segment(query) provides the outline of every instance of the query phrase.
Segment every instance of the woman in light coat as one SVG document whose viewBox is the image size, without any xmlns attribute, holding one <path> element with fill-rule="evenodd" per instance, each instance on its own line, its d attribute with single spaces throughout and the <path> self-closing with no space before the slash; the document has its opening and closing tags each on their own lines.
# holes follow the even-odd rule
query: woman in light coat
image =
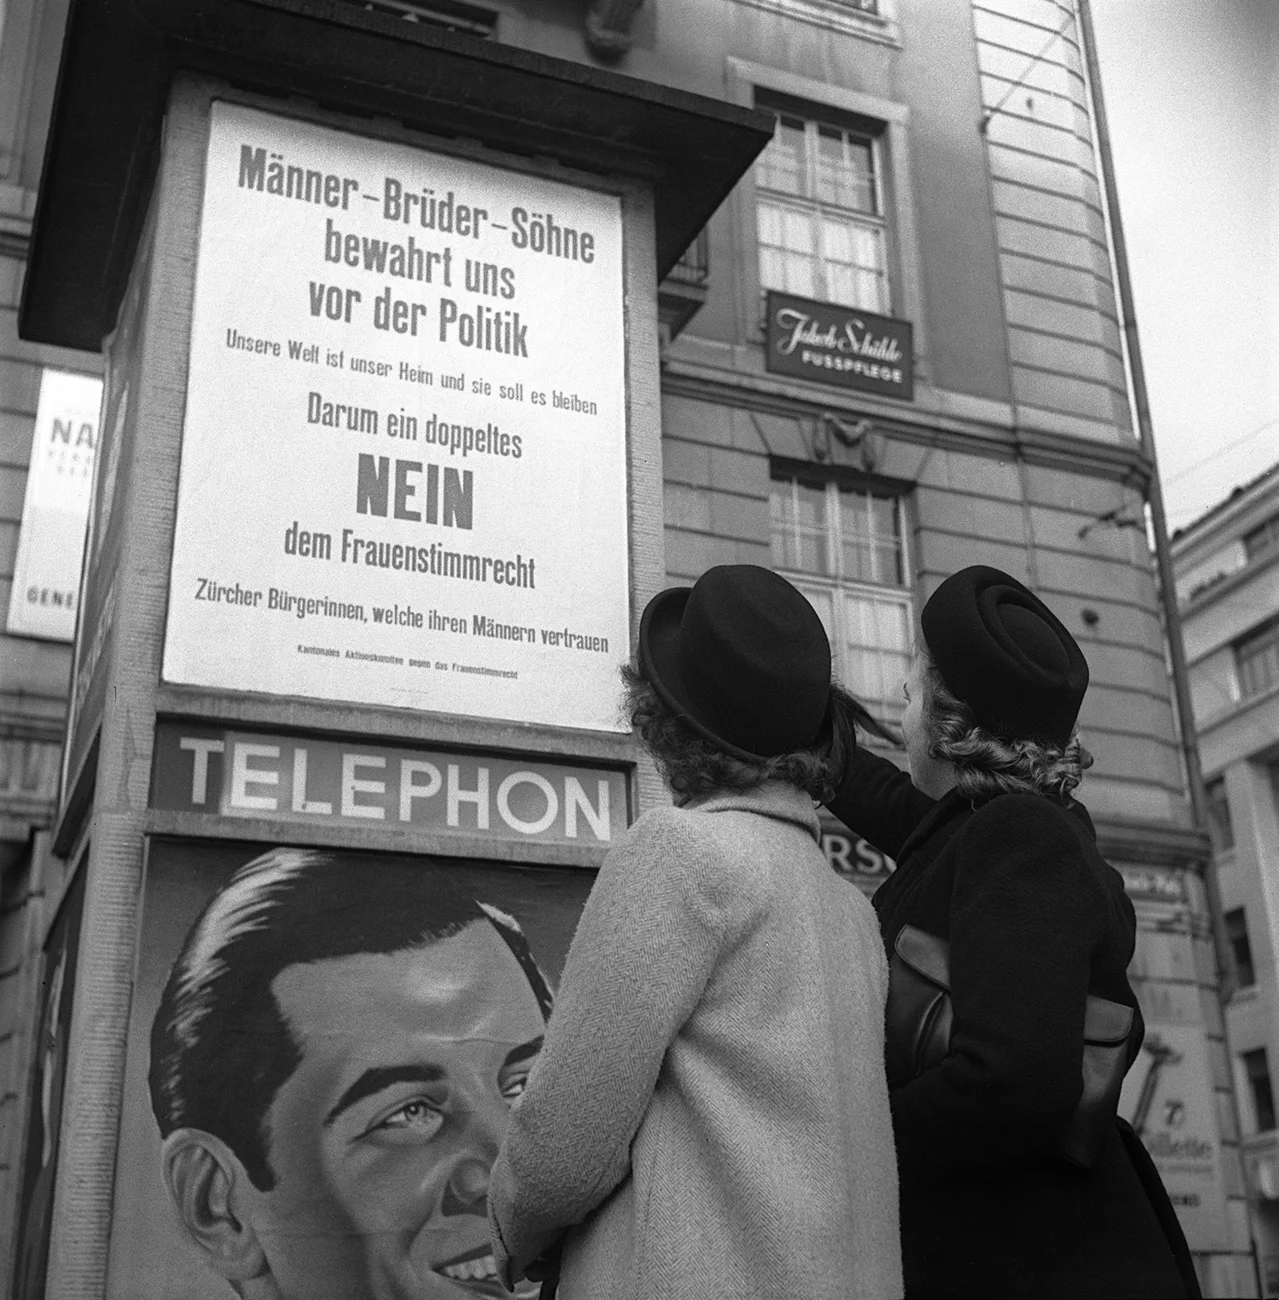
<svg viewBox="0 0 1279 1300">
<path fill-rule="evenodd" d="M 828 794 L 853 746 L 856 704 L 831 685 L 828 641 L 811 605 L 781 577 L 753 566 L 723 566 L 655 598 L 643 614 L 636 671 L 627 670 L 632 718 L 678 802 L 643 814 L 606 857 L 576 932 L 542 1050 L 490 1176 L 490 1224 L 499 1272 L 508 1288 L 563 1241 L 560 1300 L 742 1300 L 889 1300 L 902 1294 L 896 1176 L 883 1059 L 886 964 L 870 904 L 832 871 L 823 854 L 812 796 Z"/>
</svg>

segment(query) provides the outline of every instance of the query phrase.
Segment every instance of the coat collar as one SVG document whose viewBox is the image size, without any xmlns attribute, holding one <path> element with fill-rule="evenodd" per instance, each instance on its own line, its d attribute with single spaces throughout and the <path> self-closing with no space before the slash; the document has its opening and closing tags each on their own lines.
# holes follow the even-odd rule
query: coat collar
<svg viewBox="0 0 1279 1300">
<path fill-rule="evenodd" d="M 1089 813 L 1084 805 L 1075 798 L 1067 810 L 1069 814 L 1082 824 L 1090 840 L 1095 842 L 1097 838 L 1095 826 Z"/>
<path fill-rule="evenodd" d="M 976 803 L 969 800 L 953 788 L 937 800 L 904 841 L 898 854 L 898 861 L 904 861 L 943 826 L 953 825 L 995 798 L 1001 797 L 996 795 Z M 1064 807 L 1050 798 L 1049 803 L 1059 808 L 1070 818 L 1081 825 L 1090 840 L 1096 841 L 1096 832 L 1088 810 L 1077 800 L 1073 800 L 1069 807 Z"/>
<path fill-rule="evenodd" d="M 820 846 L 821 839 L 820 822 L 811 798 L 796 787 L 785 782 L 773 781 L 745 792 L 715 794 L 681 804 L 684 809 L 701 813 L 715 813 L 729 811 L 745 811 L 783 821 L 793 822 L 809 833 Z"/>
</svg>

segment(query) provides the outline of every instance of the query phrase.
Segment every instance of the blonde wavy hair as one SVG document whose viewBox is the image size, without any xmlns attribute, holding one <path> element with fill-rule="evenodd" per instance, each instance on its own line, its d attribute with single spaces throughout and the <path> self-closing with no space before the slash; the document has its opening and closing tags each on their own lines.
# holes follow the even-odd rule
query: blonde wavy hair
<svg viewBox="0 0 1279 1300">
<path fill-rule="evenodd" d="M 957 774 L 956 787 L 968 799 L 978 800 L 1009 793 L 1034 794 L 1058 800 L 1064 806 L 1071 806 L 1073 790 L 1079 785 L 1084 771 L 1093 764 L 1093 757 L 1084 747 L 1075 728 L 1065 746 L 1029 739 L 999 739 L 979 725 L 968 705 L 956 697 L 947 687 L 922 643 L 918 649 L 924 661 L 926 688 L 924 714 L 929 734 L 929 752 L 933 757 L 952 764 Z"/>
</svg>

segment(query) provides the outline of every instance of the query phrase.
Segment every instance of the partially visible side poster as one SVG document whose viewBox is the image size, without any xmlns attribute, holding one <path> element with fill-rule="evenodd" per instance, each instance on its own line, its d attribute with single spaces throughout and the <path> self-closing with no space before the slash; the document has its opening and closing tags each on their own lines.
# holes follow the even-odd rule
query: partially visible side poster
<svg viewBox="0 0 1279 1300">
<path fill-rule="evenodd" d="M 569 869 L 223 842 L 154 841 L 149 845 L 118 1152 L 107 1292 L 111 1300 L 233 1300 L 236 1295 L 292 1300 L 463 1300 L 503 1296 L 488 1241 L 487 1179 L 513 1105 L 537 1057 L 567 950 L 594 873 Z M 517 1300 L 534 1300 L 537 1284 L 520 1284 Z"/>
<path fill-rule="evenodd" d="M 20 1173 L 19 1217 L 12 1291 L 13 1300 L 44 1296 L 48 1258 L 74 990 L 87 865 L 82 858 L 76 878 L 63 901 L 45 943 L 35 1045 L 32 1065 L 25 1151 Z"/>
<path fill-rule="evenodd" d="M 104 384 L 99 443 L 90 495 L 77 626 L 80 634 L 75 645 L 62 783 L 63 800 L 69 798 L 84 768 L 106 708 L 106 682 L 112 657 L 117 586 L 134 476 L 134 450 L 139 428 L 137 393 L 142 361 L 141 341 L 146 329 L 156 218 L 153 203 L 141 235 L 114 331 L 104 343 Z"/>
<path fill-rule="evenodd" d="M 220 103 L 213 105 L 198 251 L 186 412 L 163 670 L 165 680 L 208 687 L 338 700 L 604 731 L 627 730 L 617 713 L 617 667 L 630 653 L 622 213 L 618 196 Z"/>
<path fill-rule="evenodd" d="M 46 369 L 42 375 L 7 622 L 9 634 L 69 642 L 74 639 L 76 611 L 103 382 L 92 376 Z"/>
<path fill-rule="evenodd" d="M 1231 1245 L 1225 1205 L 1226 1189 L 1222 1170 L 1215 1094 L 1203 1026 L 1173 1023 L 1147 1022 L 1143 1047 L 1124 1080 L 1118 1112 L 1130 1122 L 1153 1158 L 1192 1251 L 1230 1250 Z"/>
</svg>

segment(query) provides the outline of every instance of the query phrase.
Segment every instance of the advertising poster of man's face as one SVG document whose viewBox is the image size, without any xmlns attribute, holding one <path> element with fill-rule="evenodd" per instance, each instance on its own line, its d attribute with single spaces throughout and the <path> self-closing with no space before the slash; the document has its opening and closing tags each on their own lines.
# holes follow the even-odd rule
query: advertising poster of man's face
<svg viewBox="0 0 1279 1300">
<path fill-rule="evenodd" d="M 138 1300 L 242 1296 L 246 1300 L 439 1300 L 502 1295 L 489 1249 L 485 1203 L 490 1170 L 509 1115 L 540 1049 L 553 991 L 591 876 L 580 871 L 322 850 L 159 842 L 150 849 L 128 1075 L 142 1096 L 123 1124 L 108 1294 Z"/>
</svg>

